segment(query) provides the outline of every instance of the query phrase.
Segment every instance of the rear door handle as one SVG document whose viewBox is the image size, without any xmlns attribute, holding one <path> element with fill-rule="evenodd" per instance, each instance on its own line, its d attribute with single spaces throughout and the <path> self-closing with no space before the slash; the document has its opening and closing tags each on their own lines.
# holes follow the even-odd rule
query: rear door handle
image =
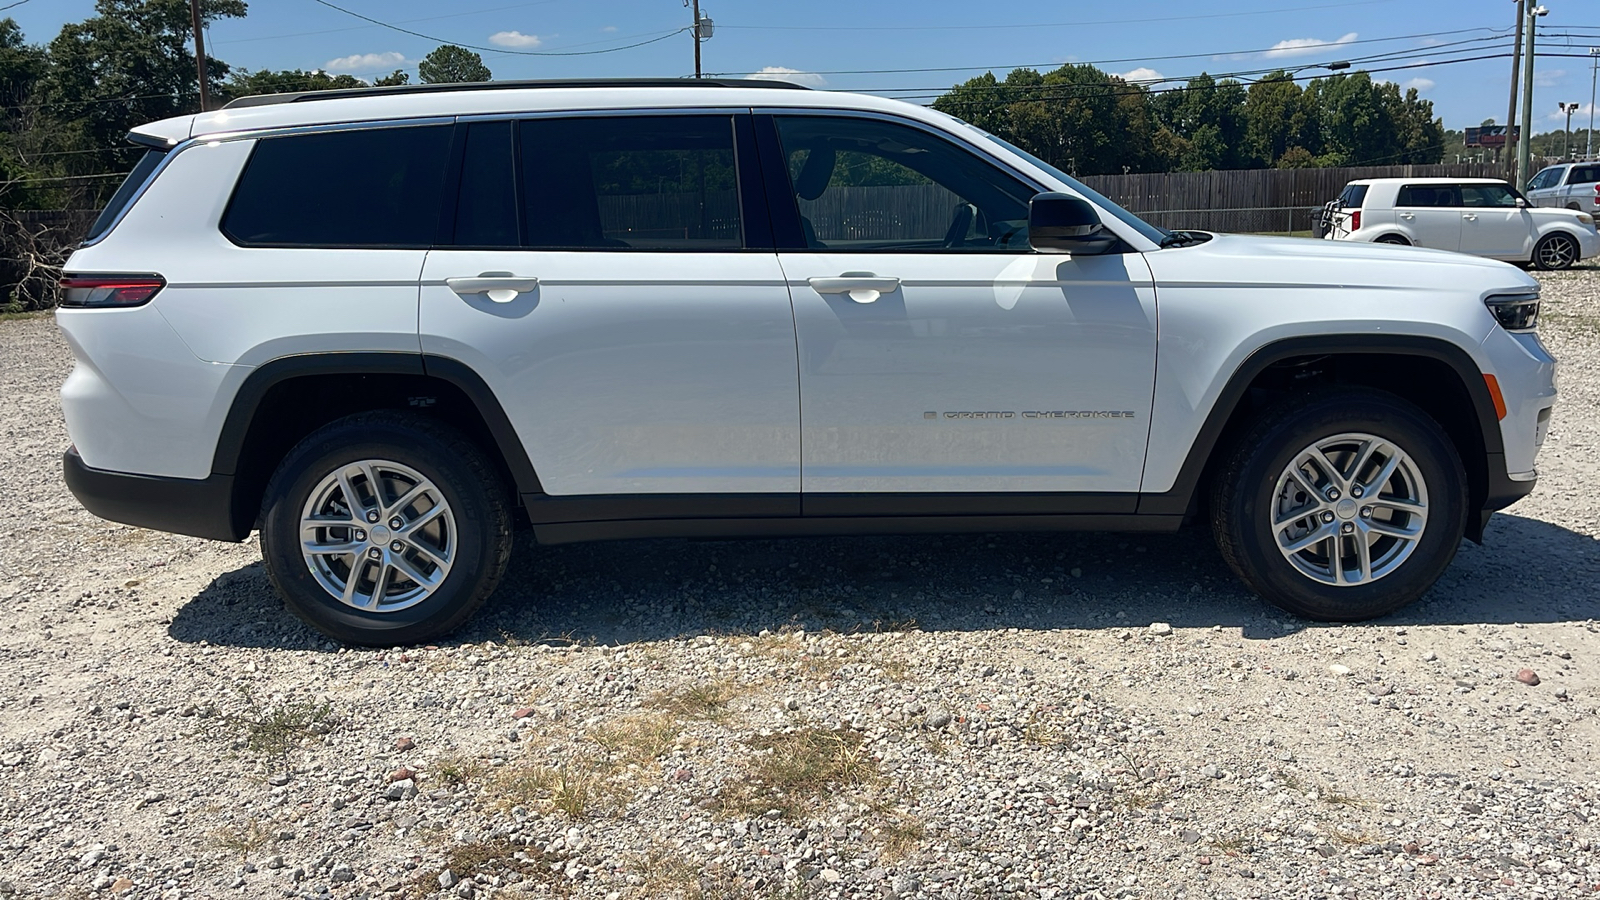
<svg viewBox="0 0 1600 900">
<path fill-rule="evenodd" d="M 868 272 L 847 272 L 837 277 L 813 277 L 808 279 L 808 283 L 818 294 L 844 294 L 857 303 L 870 303 L 876 301 L 883 293 L 891 293 L 900 288 L 900 278 L 891 276 L 881 276 Z"/>
<path fill-rule="evenodd" d="M 1471 221 L 1477 221 L 1478 216 L 1474 214 L 1463 214 L 1464 220 Z"/>
<path fill-rule="evenodd" d="M 1413 220 L 1415 217 L 1415 215 L 1411 213 L 1401 213 L 1400 217 L 1407 220 Z"/>
<path fill-rule="evenodd" d="M 530 276 L 517 276 L 507 272 L 485 272 L 475 277 L 446 278 L 445 283 L 453 292 L 464 297 L 481 294 L 487 295 L 491 301 L 499 303 L 511 302 L 517 295 L 533 291 L 539 286 L 539 278 Z"/>
</svg>

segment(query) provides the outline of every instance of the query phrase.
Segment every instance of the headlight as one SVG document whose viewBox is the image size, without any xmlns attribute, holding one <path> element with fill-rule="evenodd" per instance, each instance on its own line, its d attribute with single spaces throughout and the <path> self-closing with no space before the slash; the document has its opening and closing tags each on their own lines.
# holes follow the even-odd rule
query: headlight
<svg viewBox="0 0 1600 900">
<path fill-rule="evenodd" d="M 1515 332 L 1524 332 L 1536 329 L 1541 298 L 1536 294 L 1520 294 L 1516 295 L 1499 295 L 1486 298 L 1485 304 L 1505 330 Z"/>
<path fill-rule="evenodd" d="M 1578 216 L 1578 220 L 1583 224 L 1589 225 L 1593 225 L 1595 221 L 1594 217 L 1588 214 L 1584 214 L 1580 213 Z"/>
</svg>

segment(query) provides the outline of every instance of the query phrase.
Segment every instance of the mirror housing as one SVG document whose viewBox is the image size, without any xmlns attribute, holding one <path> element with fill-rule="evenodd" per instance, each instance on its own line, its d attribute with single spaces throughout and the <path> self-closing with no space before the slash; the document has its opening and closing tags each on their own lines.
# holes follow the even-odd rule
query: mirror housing
<svg viewBox="0 0 1600 900">
<path fill-rule="evenodd" d="M 1527 200 L 1521 197 L 1517 197 L 1515 200 L 1515 204 L 1517 208 L 1526 208 L 1530 205 Z"/>
<path fill-rule="evenodd" d="M 1117 235 L 1105 229 L 1096 209 L 1085 200 L 1065 193 L 1048 192 L 1035 195 L 1029 206 L 1029 242 L 1034 250 L 1044 253 L 1060 253 L 1094 255 L 1106 252 L 1118 242 Z"/>
</svg>

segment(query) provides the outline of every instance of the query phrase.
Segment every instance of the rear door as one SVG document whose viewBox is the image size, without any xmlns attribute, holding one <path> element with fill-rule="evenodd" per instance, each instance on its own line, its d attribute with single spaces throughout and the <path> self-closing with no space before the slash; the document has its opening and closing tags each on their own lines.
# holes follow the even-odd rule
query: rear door
<svg viewBox="0 0 1600 900">
<path fill-rule="evenodd" d="M 1597 197 L 1596 188 L 1600 178 L 1600 165 L 1578 165 L 1571 168 L 1567 181 L 1564 205 L 1587 212 L 1595 210 Z"/>
<path fill-rule="evenodd" d="M 1399 190 L 1395 203 L 1396 223 L 1410 232 L 1415 245 L 1429 248 L 1454 251 L 1459 249 L 1462 227 L 1460 186 L 1449 184 L 1425 183 L 1413 185 L 1403 185 Z"/>
<path fill-rule="evenodd" d="M 1462 226 L 1460 248 L 1462 252 L 1491 257 L 1527 259 L 1532 249 L 1533 228 L 1530 213 L 1517 205 L 1515 194 L 1505 184 L 1465 184 L 1460 187 L 1463 205 L 1461 212 Z"/>
<path fill-rule="evenodd" d="M 547 497 L 609 498 L 610 503 L 547 503 L 534 515 L 553 522 L 682 514 L 691 494 L 703 500 L 687 512 L 798 515 L 799 433 L 795 338 L 791 308 L 762 201 L 741 185 L 741 175 L 754 165 L 748 113 L 555 116 L 466 122 L 458 153 L 462 176 L 450 246 L 430 252 L 422 276 L 420 326 L 423 351 L 458 359 L 476 370 L 498 397 L 526 449 Z M 714 507 L 709 494 L 741 495 L 732 508 Z"/>
</svg>

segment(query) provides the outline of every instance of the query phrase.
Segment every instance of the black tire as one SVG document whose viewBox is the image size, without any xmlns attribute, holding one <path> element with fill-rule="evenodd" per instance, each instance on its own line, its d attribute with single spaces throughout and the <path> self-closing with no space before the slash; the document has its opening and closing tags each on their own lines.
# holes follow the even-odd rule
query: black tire
<svg viewBox="0 0 1600 900">
<path fill-rule="evenodd" d="M 1575 238 L 1567 234 L 1558 232 L 1548 235 L 1539 241 L 1534 250 L 1531 262 L 1539 269 L 1547 271 L 1568 269 L 1577 261 L 1581 251 L 1580 246 Z M 1565 252 L 1558 251 L 1558 241 L 1561 248 L 1565 248 Z"/>
<path fill-rule="evenodd" d="M 1251 589 L 1280 608 L 1319 621 L 1356 621 L 1385 615 L 1414 601 L 1429 589 L 1451 563 L 1464 533 L 1468 512 L 1466 477 L 1458 452 L 1437 423 L 1417 407 L 1394 395 L 1370 389 L 1352 388 L 1297 396 L 1264 412 L 1235 440 L 1211 484 L 1211 515 L 1214 536 L 1224 559 Z M 1390 442 L 1408 455 L 1427 492 L 1428 518 L 1411 551 L 1394 569 L 1361 585 L 1324 584 L 1303 572 L 1281 552 L 1270 519 L 1278 499 L 1279 480 L 1299 453 L 1320 441 L 1349 433 L 1364 433 Z"/>
<path fill-rule="evenodd" d="M 1380 236 L 1374 243 L 1395 245 L 1410 246 L 1410 242 L 1404 237 L 1400 235 L 1391 235 Z"/>
<path fill-rule="evenodd" d="M 319 631 L 344 643 L 378 646 L 424 642 L 446 634 L 461 626 L 496 588 L 510 557 L 512 532 L 507 490 L 494 465 L 472 441 L 456 430 L 425 417 L 398 412 L 380 411 L 351 415 L 320 428 L 295 446 L 280 464 L 266 490 L 260 539 L 268 577 L 293 613 Z M 348 605 L 324 587 L 301 552 L 300 519 L 313 491 L 339 468 L 364 460 L 383 460 L 414 470 L 438 488 L 453 517 L 451 566 L 429 595 L 407 608 L 379 613 Z"/>
</svg>

